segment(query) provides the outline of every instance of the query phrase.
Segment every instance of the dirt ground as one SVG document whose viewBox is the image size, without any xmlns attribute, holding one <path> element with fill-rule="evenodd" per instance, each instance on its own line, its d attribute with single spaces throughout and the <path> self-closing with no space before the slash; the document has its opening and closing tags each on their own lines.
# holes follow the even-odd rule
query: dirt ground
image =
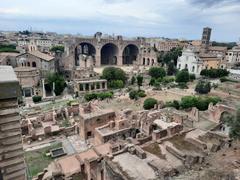
<svg viewBox="0 0 240 180">
<path fill-rule="evenodd" d="M 231 148 L 223 149 L 206 157 L 204 164 L 195 166 L 192 170 L 188 171 L 177 177 L 172 178 L 175 180 L 224 180 L 228 180 L 240 178 L 240 142 L 235 142 L 233 146 Z"/>
</svg>

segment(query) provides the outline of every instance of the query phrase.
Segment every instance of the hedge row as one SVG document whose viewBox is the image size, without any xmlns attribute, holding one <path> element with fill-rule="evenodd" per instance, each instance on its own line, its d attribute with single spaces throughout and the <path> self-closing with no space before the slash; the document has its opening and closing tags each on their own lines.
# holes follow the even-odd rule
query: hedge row
<svg viewBox="0 0 240 180">
<path fill-rule="evenodd" d="M 102 92 L 100 93 L 91 93 L 85 94 L 84 98 L 85 98 L 86 101 L 90 101 L 96 99 L 104 100 L 105 99 L 114 97 L 113 96 L 113 92 Z"/>
<path fill-rule="evenodd" d="M 213 96 L 209 97 L 208 96 L 204 97 L 196 96 L 184 96 L 186 97 L 182 97 L 181 101 L 174 100 L 174 101 L 167 102 L 165 105 L 167 107 L 173 107 L 177 109 L 186 109 L 190 108 L 195 107 L 201 111 L 203 111 L 207 110 L 210 103 L 213 103 L 214 105 L 221 101 L 222 100 L 218 97 Z"/>
</svg>

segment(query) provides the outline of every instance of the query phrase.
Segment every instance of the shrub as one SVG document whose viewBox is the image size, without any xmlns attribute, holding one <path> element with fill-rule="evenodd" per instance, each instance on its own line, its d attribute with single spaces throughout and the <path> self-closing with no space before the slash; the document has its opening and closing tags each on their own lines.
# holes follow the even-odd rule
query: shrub
<svg viewBox="0 0 240 180">
<path fill-rule="evenodd" d="M 156 81 L 156 79 L 155 78 L 151 78 L 150 82 L 149 83 L 150 86 L 154 86 L 154 85 Z"/>
<path fill-rule="evenodd" d="M 113 97 L 113 93 L 111 92 L 104 92 L 102 93 L 97 93 L 97 98 L 103 100 L 108 98 L 112 98 Z"/>
<path fill-rule="evenodd" d="M 104 100 L 105 99 L 114 97 L 113 96 L 113 92 L 102 92 L 100 93 L 93 93 L 85 94 L 84 98 L 85 98 L 86 101 L 90 101 L 96 99 Z"/>
<path fill-rule="evenodd" d="M 116 89 L 120 89 L 124 87 L 124 84 L 122 80 L 113 80 L 108 83 L 108 84 L 110 88 Z"/>
<path fill-rule="evenodd" d="M 66 86 L 66 84 L 63 76 L 57 73 L 52 73 L 48 75 L 47 80 L 47 81 L 49 85 L 51 90 L 53 90 L 53 83 L 55 83 L 55 89 L 54 91 L 57 96 L 60 95 L 61 95 L 61 94 L 65 88 Z"/>
<path fill-rule="evenodd" d="M 139 91 L 141 86 L 142 86 L 143 82 L 143 76 L 139 75 L 137 77 L 137 83 Z"/>
<path fill-rule="evenodd" d="M 170 83 L 175 81 L 175 78 L 173 77 L 164 77 L 162 80 L 163 83 L 166 84 Z"/>
<path fill-rule="evenodd" d="M 148 98 L 144 101 L 143 108 L 147 110 L 154 108 L 154 106 L 158 103 L 156 99 L 152 98 Z"/>
<path fill-rule="evenodd" d="M 195 91 L 200 94 L 208 94 L 211 90 L 211 86 L 210 82 L 199 81 L 195 88 Z"/>
<path fill-rule="evenodd" d="M 196 96 L 184 96 L 183 98 L 182 96 L 181 103 L 180 104 L 181 108 L 185 109 L 193 107 L 196 107 L 198 100 Z"/>
<path fill-rule="evenodd" d="M 136 99 L 134 100 L 138 99 L 138 92 L 135 90 L 131 91 L 129 94 L 129 98 L 132 99 Z"/>
<path fill-rule="evenodd" d="M 222 82 L 236 82 L 237 83 L 239 81 L 235 80 L 229 79 L 226 77 L 221 77 L 220 80 Z"/>
<path fill-rule="evenodd" d="M 33 96 L 32 99 L 34 103 L 36 103 L 42 101 L 42 96 Z"/>
<path fill-rule="evenodd" d="M 189 77 L 190 81 L 194 81 L 196 78 L 195 74 L 189 74 Z"/>
<path fill-rule="evenodd" d="M 141 91 L 138 92 L 138 96 L 141 97 L 146 97 L 146 96 L 145 92 L 141 90 Z"/>
<path fill-rule="evenodd" d="M 230 75 L 229 74 L 229 72 L 225 69 L 205 69 L 201 71 L 200 74 L 200 75 L 205 76 L 211 78 L 218 78 L 226 76 Z"/>
<path fill-rule="evenodd" d="M 181 82 L 187 83 L 188 82 L 189 82 L 190 79 L 189 74 L 187 70 L 182 70 L 178 72 L 176 76 L 176 82 L 182 83 Z"/>
<path fill-rule="evenodd" d="M 165 107 L 174 107 L 175 109 L 179 109 L 180 108 L 180 104 L 179 101 L 175 100 L 173 101 L 166 102 Z"/>
<path fill-rule="evenodd" d="M 187 83 L 183 82 L 179 82 L 181 83 L 178 83 L 178 87 L 181 89 L 188 89 Z"/>
<path fill-rule="evenodd" d="M 102 78 L 105 79 L 109 82 L 115 80 L 121 80 L 125 85 L 125 83 L 127 79 L 126 73 L 121 69 L 120 68 L 112 67 L 107 67 L 105 68 L 104 69 L 102 74 Z"/>
<path fill-rule="evenodd" d="M 170 62 L 169 64 L 168 62 L 167 75 L 171 75 L 175 74 L 177 70 L 174 64 L 174 62 Z"/>
<path fill-rule="evenodd" d="M 140 97 L 146 97 L 145 91 L 141 90 L 135 91 L 137 90 L 132 90 L 129 94 L 129 98 L 131 99 L 135 99 L 135 100 L 139 98 Z"/>
<path fill-rule="evenodd" d="M 136 80 L 135 76 L 132 76 L 131 81 L 131 85 L 134 85 L 136 81 Z"/>
<path fill-rule="evenodd" d="M 64 52 L 64 46 L 58 45 L 59 46 L 55 46 L 51 47 L 50 51 L 51 51 L 56 53 L 57 51 Z"/>
<path fill-rule="evenodd" d="M 214 103 L 212 104 L 214 105 L 221 101 L 222 100 L 218 97 L 206 97 L 190 96 L 186 96 L 181 99 L 180 106 L 182 109 L 186 109 L 190 108 L 195 107 L 201 111 L 203 111 L 207 110 L 210 103 Z"/>
<path fill-rule="evenodd" d="M 85 94 L 84 97 L 86 101 L 90 101 L 94 99 L 97 99 L 97 94 L 95 93 L 88 93 L 90 94 Z"/>
<path fill-rule="evenodd" d="M 153 78 L 162 78 L 166 76 L 166 72 L 163 68 L 159 67 L 151 67 L 149 70 L 149 75 Z"/>
</svg>

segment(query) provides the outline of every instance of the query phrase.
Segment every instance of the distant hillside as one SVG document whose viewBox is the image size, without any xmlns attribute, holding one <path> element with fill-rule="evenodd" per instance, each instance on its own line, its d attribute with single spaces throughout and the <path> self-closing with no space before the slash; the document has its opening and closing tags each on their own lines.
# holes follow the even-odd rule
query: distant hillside
<svg viewBox="0 0 240 180">
<path fill-rule="evenodd" d="M 226 48 L 231 49 L 235 46 L 237 46 L 237 43 L 235 42 L 227 42 L 229 43 L 223 42 L 219 42 L 213 41 L 212 44 L 212 46 L 219 46 L 228 47 Z"/>
<path fill-rule="evenodd" d="M 0 44 L 0 52 L 20 52 L 16 50 L 16 46 L 15 45 L 11 45 L 10 43 L 10 45 Z"/>
</svg>

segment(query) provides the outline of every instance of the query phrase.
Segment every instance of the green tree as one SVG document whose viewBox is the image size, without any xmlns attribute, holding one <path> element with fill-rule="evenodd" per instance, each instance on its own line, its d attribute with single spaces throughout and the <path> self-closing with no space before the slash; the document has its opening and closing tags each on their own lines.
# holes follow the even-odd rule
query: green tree
<svg viewBox="0 0 240 180">
<path fill-rule="evenodd" d="M 176 66 L 175 68 L 174 62 L 170 62 L 168 65 L 167 70 L 167 75 L 174 75 L 177 71 Z"/>
<path fill-rule="evenodd" d="M 64 46 L 58 45 L 59 46 L 55 46 L 51 47 L 50 51 L 52 52 L 56 52 L 55 53 L 59 51 L 62 52 L 64 52 Z"/>
<path fill-rule="evenodd" d="M 211 86 L 210 82 L 200 81 L 199 81 L 196 86 L 195 89 L 196 92 L 200 94 L 208 94 L 211 90 Z"/>
<path fill-rule="evenodd" d="M 194 81 L 196 78 L 195 74 L 189 74 L 189 77 L 190 81 Z"/>
<path fill-rule="evenodd" d="M 139 75 L 137 77 L 137 83 L 139 91 L 141 86 L 142 86 L 143 82 L 143 76 Z"/>
<path fill-rule="evenodd" d="M 131 85 L 134 85 L 136 81 L 136 80 L 135 76 L 132 76 L 131 81 Z"/>
<path fill-rule="evenodd" d="M 151 78 L 149 84 L 150 86 L 154 86 L 155 82 L 156 84 L 156 79 L 155 78 Z"/>
<path fill-rule="evenodd" d="M 152 98 L 148 98 L 144 101 L 143 108 L 147 110 L 154 108 L 154 106 L 158 103 L 156 99 Z"/>
<path fill-rule="evenodd" d="M 164 63 L 168 65 L 169 63 L 173 61 L 176 66 L 178 57 L 182 55 L 182 48 L 180 47 L 176 47 L 178 48 L 173 48 L 168 52 L 164 55 L 163 59 Z"/>
<path fill-rule="evenodd" d="M 47 80 L 48 83 L 52 91 L 53 89 L 53 82 L 55 85 L 55 91 L 54 91 L 57 96 L 61 94 L 65 88 L 66 86 L 66 84 L 63 76 L 57 73 L 52 73 L 48 75 Z"/>
<path fill-rule="evenodd" d="M 110 88 L 116 89 L 120 89 L 124 87 L 124 84 L 122 80 L 113 80 L 108 83 L 108 84 Z"/>
<path fill-rule="evenodd" d="M 165 107 L 174 107 L 175 109 L 179 109 L 180 108 L 180 104 L 179 101 L 175 100 L 173 101 L 167 102 L 165 105 Z"/>
<path fill-rule="evenodd" d="M 151 67 L 149 70 L 149 75 L 153 78 L 162 78 L 166 76 L 166 72 L 163 68 L 159 67 Z"/>
<path fill-rule="evenodd" d="M 109 85 L 110 85 L 109 87 L 111 87 L 111 80 L 112 81 L 121 80 L 123 84 L 124 85 L 125 85 L 127 78 L 126 74 L 122 69 L 114 67 L 107 67 L 105 68 L 104 69 L 102 74 L 102 78 L 107 80 Z"/>
<path fill-rule="evenodd" d="M 158 63 L 159 63 L 163 64 L 164 62 L 164 51 L 160 51 L 157 55 L 157 59 Z"/>
<path fill-rule="evenodd" d="M 36 103 L 42 101 L 42 96 L 33 96 L 32 99 L 34 103 Z"/>
<path fill-rule="evenodd" d="M 200 75 L 205 76 L 211 78 L 220 78 L 226 76 L 230 75 L 229 74 L 229 72 L 225 69 L 205 69 L 201 71 L 200 74 Z"/>
<path fill-rule="evenodd" d="M 136 90 L 132 90 L 129 94 L 129 98 L 132 99 L 133 99 L 137 100 L 138 98 L 138 92 Z"/>
<path fill-rule="evenodd" d="M 181 83 L 182 82 L 186 83 L 189 82 L 190 79 L 189 74 L 187 70 L 182 70 L 178 72 L 176 76 L 176 82 Z"/>
</svg>

